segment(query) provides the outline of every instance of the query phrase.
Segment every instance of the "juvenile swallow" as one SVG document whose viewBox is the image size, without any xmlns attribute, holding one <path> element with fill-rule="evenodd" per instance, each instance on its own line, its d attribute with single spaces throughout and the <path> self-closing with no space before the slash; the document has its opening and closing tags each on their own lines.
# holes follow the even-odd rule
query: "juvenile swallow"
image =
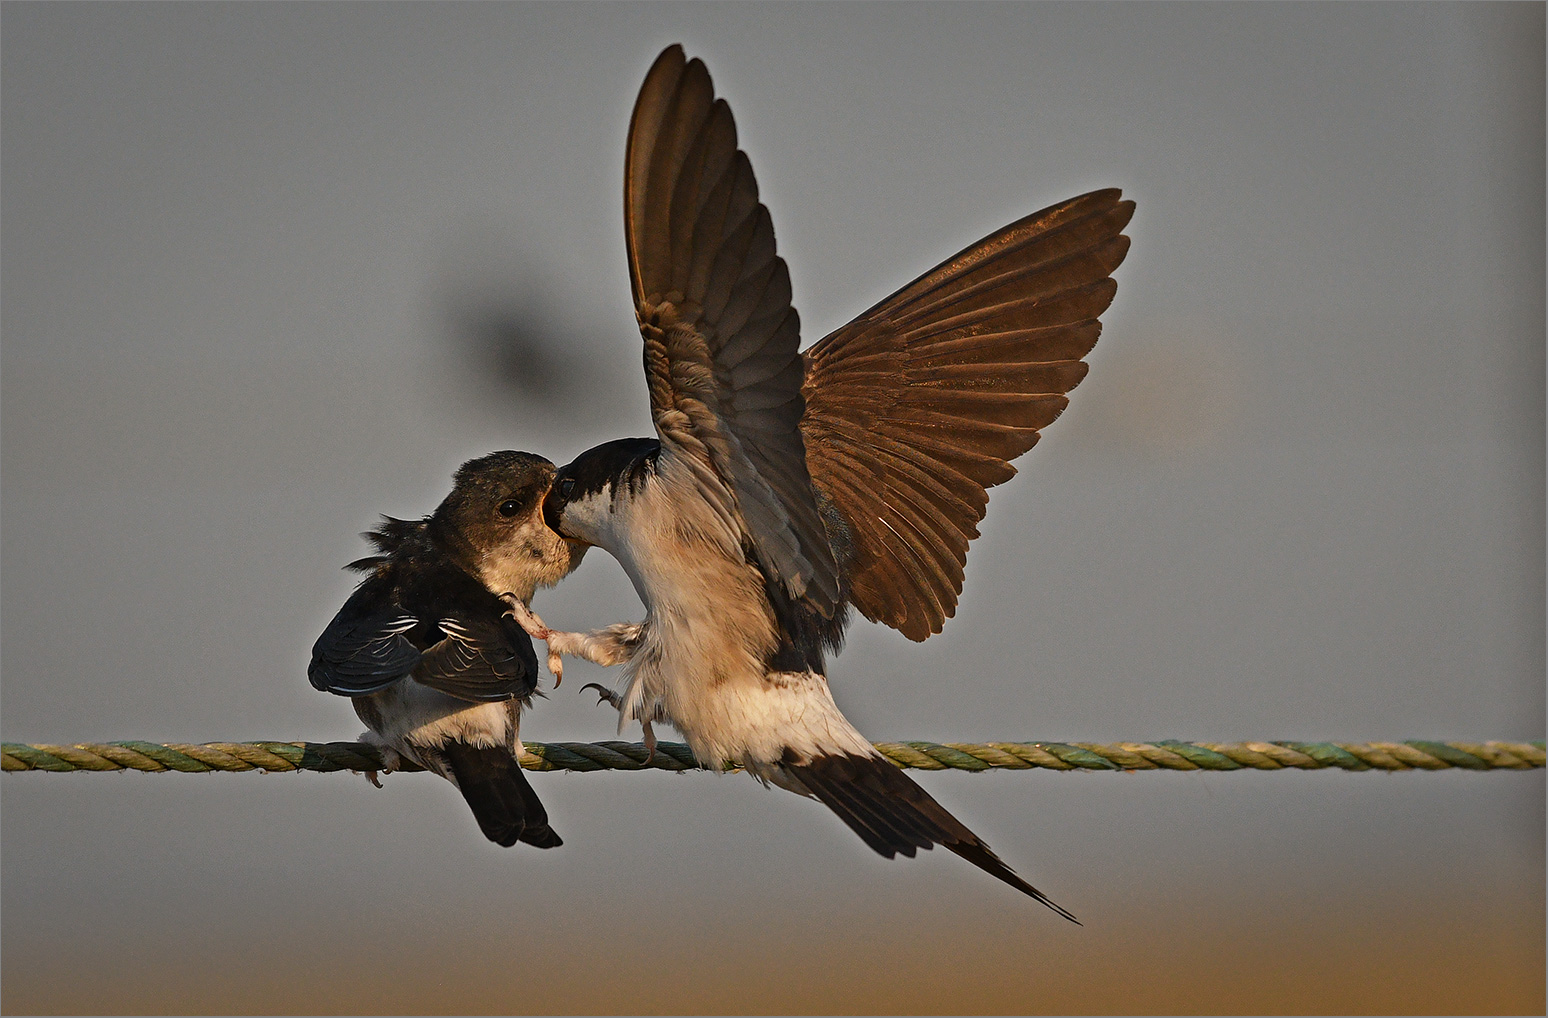
<svg viewBox="0 0 1548 1018">
<path fill-rule="evenodd" d="M 1135 207 L 1114 189 L 1082 195 L 1021 219 L 952 257 L 802 353 L 789 276 L 726 102 L 716 97 L 705 65 L 673 45 L 650 68 L 633 112 L 626 151 L 624 207 L 629 266 L 656 438 L 614 441 L 587 451 L 559 471 L 543 506 L 548 525 L 567 538 L 602 547 L 622 563 L 647 611 L 643 623 L 588 633 L 555 632 L 519 603 L 512 612 L 551 652 L 628 665 L 622 694 L 604 692 L 625 722 L 670 723 L 707 766 L 740 765 L 759 780 L 823 802 L 875 851 L 889 858 L 940 844 L 1073 921 L 1074 917 L 1014 872 L 986 844 L 873 747 L 843 716 L 828 689 L 825 654 L 840 649 L 850 606 L 918 641 L 938 632 L 956 608 L 969 543 L 987 509 L 987 489 L 1014 476 L 1010 461 L 1031 448 L 1083 376 L 1129 242 L 1121 233 Z"/>
<path fill-rule="evenodd" d="M 554 585 L 577 565 L 585 548 L 566 541 L 544 524 L 541 506 L 555 472 L 550 460 L 509 450 L 467 462 L 456 472 L 453 490 L 431 516 L 415 522 L 384 517 L 381 526 L 365 535 L 378 552 L 346 567 L 368 574 L 317 640 L 307 675 L 315 688 L 352 698 L 357 715 L 370 729 L 361 739 L 379 746 L 389 772 L 403 757 L 455 783 L 487 838 L 507 848 L 519 841 L 545 849 L 563 844 L 519 765 L 519 718 L 537 688 L 537 662 L 530 637 L 508 617 L 506 601 L 529 602 L 537 588 Z"/>
</svg>

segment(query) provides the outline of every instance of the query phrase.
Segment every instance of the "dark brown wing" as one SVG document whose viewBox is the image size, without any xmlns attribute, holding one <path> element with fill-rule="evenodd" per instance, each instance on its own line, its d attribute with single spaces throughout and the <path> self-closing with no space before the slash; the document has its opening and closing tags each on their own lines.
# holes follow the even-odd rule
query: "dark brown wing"
<svg viewBox="0 0 1548 1018">
<path fill-rule="evenodd" d="M 1121 234 L 1135 207 L 1116 190 L 1103 190 L 1075 198 L 1017 221 L 955 256 L 819 342 L 806 353 L 804 433 L 810 477 L 833 501 L 850 525 L 854 549 L 849 568 L 850 600 L 869 619 L 886 623 L 917 642 L 938 631 L 954 611 L 962 586 L 967 549 L 988 506 L 986 489 L 1015 476 L 1010 461 L 1032 447 L 1043 429 L 1061 413 L 1088 366 L 1082 361 L 1101 333 L 1098 317 L 1112 301 L 1117 284 L 1109 277 L 1128 253 L 1129 239 Z"/>
<path fill-rule="evenodd" d="M 827 541 L 811 485 L 801 431 L 804 366 L 799 354 L 799 317 L 791 305 L 788 271 L 776 252 L 772 225 L 745 153 L 738 150 L 735 125 L 726 102 L 715 98 L 711 80 L 701 60 L 686 61 L 679 45 L 662 52 L 644 81 L 631 121 L 625 171 L 625 223 L 631 278 L 643 339 L 653 418 L 666 455 L 687 458 L 702 495 L 738 534 L 750 540 L 764 569 L 794 596 L 830 617 L 838 604 L 838 569 Z"/>
<path fill-rule="evenodd" d="M 531 695 L 537 686 L 537 662 L 530 638 L 519 626 L 504 617 L 494 618 L 440 618 L 438 627 L 445 637 L 425 650 L 412 675 L 418 682 L 464 700 L 476 702 L 490 702 Z"/>
<path fill-rule="evenodd" d="M 313 688 L 346 696 L 365 695 L 386 687 L 408 675 L 420 660 L 421 654 L 407 635 L 419 624 L 419 619 L 396 604 L 382 603 L 378 595 L 379 586 L 367 582 L 350 597 L 314 644 L 308 675 Z"/>
</svg>

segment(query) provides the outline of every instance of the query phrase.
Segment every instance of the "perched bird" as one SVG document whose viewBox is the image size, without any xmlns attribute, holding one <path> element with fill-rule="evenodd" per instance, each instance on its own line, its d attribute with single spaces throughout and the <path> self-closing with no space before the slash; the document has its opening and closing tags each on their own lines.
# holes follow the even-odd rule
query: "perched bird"
<svg viewBox="0 0 1548 1018">
<path fill-rule="evenodd" d="M 556 584 L 579 563 L 585 547 L 566 541 L 544 524 L 541 506 L 555 472 L 550 460 L 509 450 L 467 462 L 456 472 L 453 490 L 429 518 L 413 522 L 384 517 L 382 525 L 365 536 L 379 552 L 347 566 L 368 574 L 317 640 L 308 672 L 313 687 L 352 698 L 357 715 L 371 729 L 361 738 L 378 746 L 390 772 L 403 757 L 453 782 L 461 791 L 485 836 L 506 848 L 519 841 L 545 849 L 563 844 L 518 764 L 520 715 L 537 688 L 537 661 L 529 636 L 510 619 L 500 593 L 519 603 L 529 601 L 538 587 Z"/>
<path fill-rule="evenodd" d="M 842 715 L 829 691 L 824 655 L 840 648 L 850 606 L 918 641 L 938 632 L 955 610 L 968 547 L 987 508 L 987 488 L 1014 476 L 1011 464 L 1065 408 L 1116 289 L 1110 275 L 1126 256 L 1132 204 L 1113 189 L 1086 194 L 1023 218 L 953 257 L 802 353 L 788 274 L 726 101 L 716 98 L 705 64 L 672 45 L 649 70 L 631 117 L 625 163 L 625 236 L 656 439 L 624 439 L 593 448 L 559 470 L 543 509 L 550 527 L 567 538 L 602 547 L 619 560 L 647 609 L 643 623 L 587 633 L 554 632 L 522 604 L 512 614 L 555 655 L 570 653 L 604 664 L 628 661 L 623 694 L 603 692 L 626 721 L 671 723 L 710 767 L 735 762 L 760 780 L 822 801 L 876 851 L 889 858 L 940 844 L 1072 920 L 875 748 Z"/>
</svg>

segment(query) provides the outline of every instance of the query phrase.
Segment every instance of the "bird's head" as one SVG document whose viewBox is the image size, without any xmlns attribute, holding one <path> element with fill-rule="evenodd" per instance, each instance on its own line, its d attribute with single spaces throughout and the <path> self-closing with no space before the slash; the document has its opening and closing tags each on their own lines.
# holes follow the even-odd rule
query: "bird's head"
<svg viewBox="0 0 1548 1018">
<path fill-rule="evenodd" d="M 653 468 L 660 443 L 654 439 L 622 439 L 596 446 L 558 470 L 543 504 L 543 517 L 549 527 L 567 539 L 585 545 L 598 545 L 616 553 L 619 500 L 629 498 L 638 492 Z"/>
<path fill-rule="evenodd" d="M 493 593 L 511 593 L 528 602 L 537 588 L 555 585 L 579 565 L 585 546 L 564 539 L 544 523 L 543 502 L 556 470 L 548 459 L 527 452 L 501 451 L 465 463 L 455 472 L 453 489 L 429 520 L 431 534 L 462 560 L 464 566 Z"/>
</svg>

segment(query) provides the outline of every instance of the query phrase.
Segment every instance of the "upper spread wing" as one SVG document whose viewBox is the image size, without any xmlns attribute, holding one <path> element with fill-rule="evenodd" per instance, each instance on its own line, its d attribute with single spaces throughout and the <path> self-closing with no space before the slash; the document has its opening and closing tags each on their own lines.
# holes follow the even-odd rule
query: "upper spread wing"
<svg viewBox="0 0 1548 1018">
<path fill-rule="evenodd" d="M 1117 284 L 1109 277 L 1128 253 L 1128 238 L 1120 234 L 1135 208 L 1115 189 L 1080 196 L 1024 218 L 966 249 L 819 342 L 806 353 L 804 437 L 811 480 L 831 498 L 849 525 L 852 552 L 847 563 L 851 602 L 865 615 L 920 641 L 937 632 L 953 613 L 962 587 L 967 548 L 987 510 L 987 489 L 1015 475 L 1010 461 L 1036 444 L 1040 430 L 1059 416 L 1088 367 L 1082 360 L 1101 333 L 1098 317 L 1112 301 Z"/>
<path fill-rule="evenodd" d="M 473 701 L 496 701 L 532 693 L 536 688 L 537 662 L 530 638 L 518 625 L 503 618 L 496 620 L 445 618 L 436 623 L 445 638 L 425 650 L 413 675 L 418 682 L 462 699 Z"/>
<path fill-rule="evenodd" d="M 804 366 L 799 354 L 799 317 L 792 306 L 788 270 L 776 252 L 773 228 L 746 156 L 738 149 L 735 125 L 726 102 L 715 98 L 711 80 L 701 60 L 686 61 L 680 46 L 664 51 L 648 73 L 632 115 L 626 156 L 625 213 L 627 247 L 654 421 L 666 454 L 684 457 L 691 465 L 702 496 L 753 545 L 761 566 L 790 593 L 828 616 L 839 601 L 838 567 L 828 544 L 811 485 L 802 433 Z"/>
</svg>

